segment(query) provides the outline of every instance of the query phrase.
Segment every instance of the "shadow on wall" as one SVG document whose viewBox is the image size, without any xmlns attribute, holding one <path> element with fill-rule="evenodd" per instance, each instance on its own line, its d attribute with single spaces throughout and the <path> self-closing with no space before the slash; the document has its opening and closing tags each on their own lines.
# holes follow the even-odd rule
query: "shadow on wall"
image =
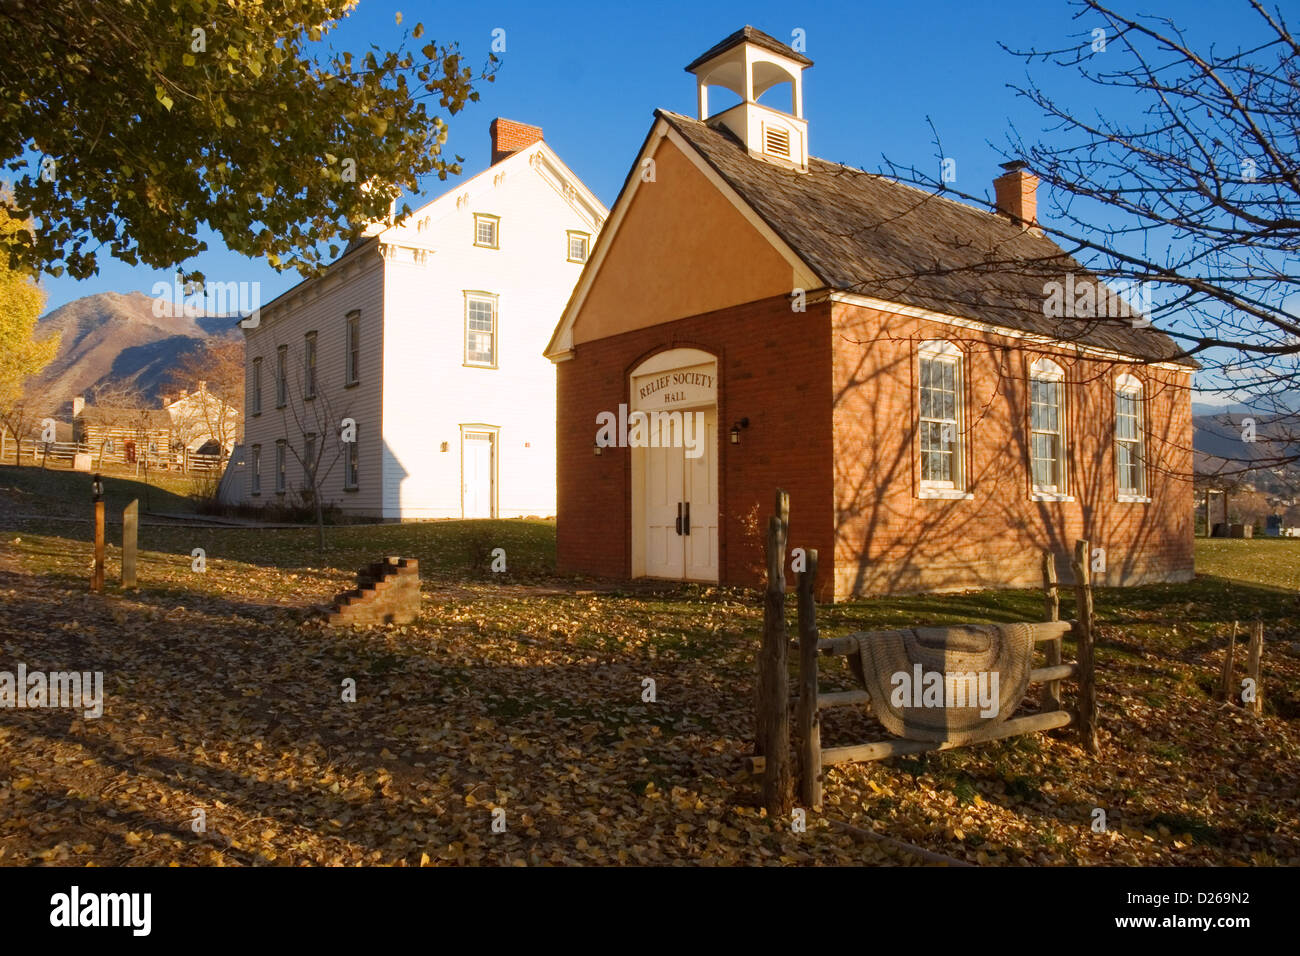
<svg viewBox="0 0 1300 956">
<path fill-rule="evenodd" d="M 841 596 L 1031 586 L 1041 584 L 1041 552 L 1052 551 L 1061 583 L 1073 583 L 1069 564 L 1078 537 L 1105 551 L 1105 571 L 1094 568 L 1094 580 L 1105 587 L 1159 580 L 1185 580 L 1191 578 L 1190 510 L 1178 508 L 1185 496 L 1179 482 L 1190 480 L 1151 467 L 1148 479 L 1156 491 L 1151 504 L 1122 504 L 1115 502 L 1111 381 L 1124 365 L 1093 361 L 1070 362 L 1064 355 L 1049 354 L 1066 371 L 1066 435 L 1068 492 L 1076 501 L 1031 500 L 1028 474 L 1030 455 L 1028 366 L 1037 355 L 973 337 L 958 341 L 964 351 L 965 441 L 973 444 L 966 484 L 973 499 L 919 499 L 916 494 L 917 430 L 912 363 L 916 342 L 878 336 L 859 343 L 851 368 L 841 368 L 834 409 L 837 425 L 835 454 L 837 590 Z M 1175 471 L 1183 455 L 1175 406 L 1153 400 L 1165 385 L 1146 375 L 1146 408 L 1158 413 L 1146 423 L 1149 459 Z M 845 420 L 858 423 L 853 432 L 843 430 Z"/>
</svg>

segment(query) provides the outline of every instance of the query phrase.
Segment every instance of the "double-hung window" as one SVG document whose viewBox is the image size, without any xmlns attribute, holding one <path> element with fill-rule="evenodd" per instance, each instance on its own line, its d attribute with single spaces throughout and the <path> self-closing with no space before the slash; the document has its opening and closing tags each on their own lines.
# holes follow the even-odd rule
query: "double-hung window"
<svg viewBox="0 0 1300 956">
<path fill-rule="evenodd" d="M 316 394 L 317 331 L 311 331 L 305 334 L 304 351 L 304 399 L 314 399 Z"/>
<path fill-rule="evenodd" d="M 1065 403 L 1065 378 L 1063 368 L 1048 359 L 1039 359 L 1032 364 L 1030 374 L 1030 451 L 1033 495 L 1037 498 L 1063 498 L 1068 494 L 1067 485 Z"/>
<path fill-rule="evenodd" d="M 257 357 L 252 360 L 251 372 L 250 399 L 251 411 L 253 415 L 260 415 L 262 411 L 262 357 Z"/>
<path fill-rule="evenodd" d="M 359 382 L 360 332 L 360 311 L 352 311 L 346 317 L 345 340 L 345 385 L 354 385 Z"/>
<path fill-rule="evenodd" d="M 357 490 L 359 482 L 359 434 L 354 430 L 353 441 L 346 444 L 346 451 L 344 475 L 344 490 Z"/>
<path fill-rule="evenodd" d="M 276 466 L 275 489 L 277 494 L 285 494 L 287 486 L 287 442 L 279 439 L 276 443 Z"/>
<path fill-rule="evenodd" d="M 287 405 L 288 397 L 288 382 L 287 378 L 288 364 L 288 346 L 279 346 L 277 350 L 276 377 L 276 401 L 277 407 L 283 407 Z"/>
<path fill-rule="evenodd" d="M 309 486 L 314 488 L 315 482 L 314 477 L 316 462 L 317 435 L 313 432 L 307 432 L 304 437 L 303 463 L 304 477 Z"/>
<path fill-rule="evenodd" d="M 466 292 L 465 297 L 465 365 L 494 368 L 497 364 L 497 296 L 485 293 Z"/>
<path fill-rule="evenodd" d="M 1141 382 L 1132 375 L 1124 374 L 1117 379 L 1115 395 L 1115 446 L 1118 500 L 1123 501 L 1147 500 L 1143 416 L 1143 388 Z"/>
<path fill-rule="evenodd" d="M 920 497 L 966 497 L 963 428 L 963 376 L 961 351 L 950 342 L 923 342 L 919 352 L 919 417 Z"/>
</svg>

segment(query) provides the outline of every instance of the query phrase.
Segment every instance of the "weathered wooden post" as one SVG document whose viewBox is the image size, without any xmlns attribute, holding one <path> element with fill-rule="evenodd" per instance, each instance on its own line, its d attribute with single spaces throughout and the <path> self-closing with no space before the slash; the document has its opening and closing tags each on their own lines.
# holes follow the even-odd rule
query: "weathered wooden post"
<svg viewBox="0 0 1300 956">
<path fill-rule="evenodd" d="M 94 508 L 94 566 L 91 585 L 92 591 L 98 593 L 103 591 L 105 568 L 105 505 L 103 499 L 103 485 L 101 475 L 95 474 L 92 480 L 92 492 Z"/>
<path fill-rule="evenodd" d="M 1252 679 L 1254 686 L 1254 699 L 1246 703 L 1246 708 L 1253 714 L 1262 716 L 1262 706 L 1261 665 L 1263 646 L 1263 622 L 1258 620 L 1253 623 L 1248 649 L 1247 675 Z"/>
<path fill-rule="evenodd" d="M 1235 654 L 1235 640 L 1238 626 L 1238 622 L 1234 620 L 1227 646 L 1221 674 L 1221 691 L 1225 701 L 1234 702 L 1237 698 L 1237 690 L 1234 686 Z"/>
<path fill-rule="evenodd" d="M 1049 549 L 1042 552 L 1042 570 L 1044 586 L 1045 616 L 1047 621 L 1059 621 L 1059 586 L 1054 555 Z M 1042 711 L 1058 711 L 1062 709 L 1061 690 L 1061 680 L 1052 680 L 1045 684 Z M 1062 637 L 1047 642 L 1045 649 L 1047 666 L 1056 666 L 1062 664 Z"/>
<path fill-rule="evenodd" d="M 764 761 L 763 784 L 763 800 L 769 816 L 787 816 L 792 806 L 790 758 L 788 663 L 788 639 L 784 613 L 785 578 L 784 573 L 786 538 L 788 529 L 789 495 L 779 488 L 776 493 L 776 513 L 770 517 L 767 538 L 767 582 L 763 637 L 759 660 L 758 687 L 758 731 L 757 746 Z"/>
<path fill-rule="evenodd" d="M 138 498 L 126 506 L 123 510 L 123 525 L 121 581 L 123 588 L 133 588 L 137 587 L 136 574 L 136 565 L 138 530 Z"/>
<path fill-rule="evenodd" d="M 818 551 L 810 548 L 806 553 L 806 570 L 801 572 L 798 585 L 799 660 L 800 690 L 798 716 L 800 798 L 805 806 L 820 810 L 823 800 L 821 754 L 820 721 L 817 704 L 818 686 L 818 630 L 816 622 L 816 608 L 815 589 L 818 566 Z"/>
<path fill-rule="evenodd" d="M 1078 728 L 1083 745 L 1091 753 L 1098 753 L 1097 718 L 1093 608 L 1093 599 L 1090 574 L 1090 548 L 1088 540 L 1078 540 L 1072 565 L 1076 594 L 1076 619 L 1073 629 L 1076 642 L 1079 672 Z"/>
</svg>

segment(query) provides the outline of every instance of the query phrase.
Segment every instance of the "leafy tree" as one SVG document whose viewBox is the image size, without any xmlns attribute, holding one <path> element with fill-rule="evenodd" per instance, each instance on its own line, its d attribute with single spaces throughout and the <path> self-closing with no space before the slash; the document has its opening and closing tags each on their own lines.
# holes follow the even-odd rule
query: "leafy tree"
<svg viewBox="0 0 1300 956">
<path fill-rule="evenodd" d="M 206 224 L 232 250 L 310 275 L 339 254 L 338 240 L 351 239 L 364 224 L 384 218 L 404 188 L 416 190 L 420 176 L 458 174 L 460 160 L 442 156 L 448 124 L 424 102 L 432 96 L 451 115 L 479 97 L 473 83 L 494 78 L 495 54 L 477 75 L 453 44 L 426 43 L 414 52 L 404 45 L 423 36 L 420 23 L 404 35 L 396 51 L 310 52 L 355 6 L 355 0 L 75 0 L 0 0 L 0 47 L 14 54 L 0 58 L 0 160 L 14 174 L 13 201 L 22 216 L 36 219 L 41 228 L 6 232 L 0 249 L 16 267 L 83 278 L 95 273 L 101 252 L 130 263 L 169 269 L 206 249 L 197 229 Z"/>
<path fill-rule="evenodd" d="M 24 398 L 23 387 L 27 378 L 43 369 L 56 355 L 59 343 L 59 336 L 48 337 L 40 341 L 34 339 L 35 328 L 45 300 L 45 294 L 35 283 L 31 274 L 20 268 L 13 268 L 0 257 L 0 426 L 20 441 L 25 435 L 33 409 Z M 4 196 L 0 196 L 0 243 L 27 227 L 9 214 L 4 203 Z"/>
</svg>

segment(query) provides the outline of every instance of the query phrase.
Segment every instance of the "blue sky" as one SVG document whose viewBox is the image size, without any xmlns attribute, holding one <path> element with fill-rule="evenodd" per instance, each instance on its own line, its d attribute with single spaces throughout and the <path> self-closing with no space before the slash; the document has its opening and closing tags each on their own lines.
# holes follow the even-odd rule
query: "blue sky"
<svg viewBox="0 0 1300 956">
<path fill-rule="evenodd" d="M 329 45 L 361 52 L 371 43 L 390 49 L 417 20 L 424 22 L 427 40 L 459 41 L 467 55 L 487 54 L 494 28 L 505 29 L 506 51 L 495 83 L 482 85 L 482 99 L 450 119 L 449 151 L 464 156 L 466 176 L 479 172 L 489 163 L 488 123 L 498 115 L 544 127 L 546 140 L 606 205 L 612 205 L 657 106 L 695 115 L 695 81 L 682 67 L 718 40 L 747 23 L 788 42 L 795 27 L 804 30 L 813 67 L 805 75 L 805 103 L 811 152 L 826 159 L 877 170 L 884 158 L 930 170 L 939 167 L 928 116 L 942 136 L 944 154 L 957 159 L 957 188 L 969 192 L 990 192 L 1006 133 L 1013 123 L 1030 139 L 1044 125 L 1038 112 L 1006 85 L 1024 79 L 1026 65 L 998 48 L 999 40 L 1013 47 L 1062 47 L 1096 25 L 1065 0 L 943 0 L 926 4 L 887 2 L 796 4 L 771 2 L 638 4 L 505 2 L 471 7 L 366 0 L 328 39 Z M 1122 8 L 1167 14 L 1201 41 L 1237 39 L 1229 25 L 1250 16 L 1244 0 L 1142 0 L 1140 5 L 1118 0 Z M 170 275 L 102 259 L 98 275 L 86 280 L 46 279 L 47 310 L 96 291 L 148 291 Z M 210 252 L 191 262 L 211 279 L 260 281 L 262 303 L 299 281 L 297 273 L 277 273 L 263 263 L 227 252 L 214 235 Z M 1063 69 L 1035 64 L 1034 77 L 1067 100 L 1087 109 L 1095 93 Z M 429 177 L 427 199 L 454 186 Z M 403 12 L 403 27 L 395 26 L 395 12 Z"/>
</svg>

